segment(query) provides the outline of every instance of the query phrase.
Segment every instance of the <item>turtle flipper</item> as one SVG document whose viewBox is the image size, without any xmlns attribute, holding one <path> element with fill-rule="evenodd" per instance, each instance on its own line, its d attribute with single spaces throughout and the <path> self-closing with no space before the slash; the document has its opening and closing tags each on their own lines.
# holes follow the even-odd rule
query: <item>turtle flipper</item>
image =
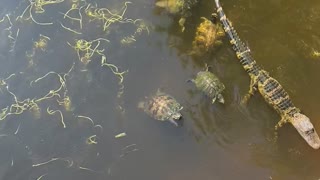
<svg viewBox="0 0 320 180">
<path fill-rule="evenodd" d="M 142 102 L 139 102 L 137 106 L 139 110 L 140 109 L 144 109 L 145 107 L 145 102 L 141 101 Z"/>
<path fill-rule="evenodd" d="M 210 71 L 212 68 L 212 66 L 211 66 L 206 63 L 205 64 L 205 71 Z"/>
<path fill-rule="evenodd" d="M 214 104 L 217 98 L 215 96 L 212 100 L 212 104 Z"/>
<path fill-rule="evenodd" d="M 184 23 L 185 25 L 186 18 L 183 17 L 179 19 L 179 24 L 181 28 L 181 32 L 184 32 L 185 28 Z"/>
<path fill-rule="evenodd" d="M 171 119 L 169 119 L 169 123 L 170 122 L 176 126 L 178 126 L 178 124 L 175 120 Z"/>
</svg>

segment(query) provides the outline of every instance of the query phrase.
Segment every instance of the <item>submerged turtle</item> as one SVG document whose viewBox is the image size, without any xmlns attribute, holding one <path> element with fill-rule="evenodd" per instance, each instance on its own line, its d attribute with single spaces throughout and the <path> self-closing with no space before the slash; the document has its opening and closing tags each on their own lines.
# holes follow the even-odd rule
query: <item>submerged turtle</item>
<svg viewBox="0 0 320 180">
<path fill-rule="evenodd" d="M 200 17 L 203 21 L 198 27 L 196 33 L 195 38 L 192 44 L 192 50 L 191 54 L 197 55 L 201 55 L 211 50 L 215 45 L 219 45 L 223 43 L 220 39 L 220 38 L 225 35 L 224 30 L 221 25 L 222 24 L 218 23 L 216 14 L 213 14 L 211 20 L 208 19 L 204 17 Z"/>
<path fill-rule="evenodd" d="M 146 113 L 152 117 L 157 120 L 164 121 L 169 121 L 175 125 L 178 126 L 177 122 L 174 120 L 179 120 L 182 116 L 180 112 L 178 112 L 184 108 L 173 98 L 173 97 L 158 90 L 158 91 L 155 96 L 153 96 L 150 98 L 146 98 L 146 100 L 138 104 L 138 108 L 143 109 Z"/>
<path fill-rule="evenodd" d="M 183 0 L 160 0 L 156 2 L 156 6 L 161 7 L 166 9 L 169 13 L 174 14 L 181 12 L 184 6 L 185 1 Z"/>
<path fill-rule="evenodd" d="M 217 99 L 220 103 L 224 104 L 224 99 L 221 93 L 225 88 L 224 84 L 220 82 L 220 80 L 214 74 L 209 71 L 208 70 L 208 66 L 207 69 L 204 71 L 202 71 L 198 72 L 196 78 L 194 79 L 188 80 L 195 84 L 197 88 L 198 89 L 202 91 L 208 96 L 211 98 L 212 98 L 212 105 Z"/>
<path fill-rule="evenodd" d="M 185 29 L 184 24 L 186 20 L 186 18 L 190 16 L 191 14 L 191 12 L 189 11 L 192 6 L 198 2 L 198 0 L 160 0 L 156 2 L 156 6 L 166 9 L 170 14 L 180 15 L 179 25 L 180 25 L 182 29 L 182 33 Z"/>
</svg>

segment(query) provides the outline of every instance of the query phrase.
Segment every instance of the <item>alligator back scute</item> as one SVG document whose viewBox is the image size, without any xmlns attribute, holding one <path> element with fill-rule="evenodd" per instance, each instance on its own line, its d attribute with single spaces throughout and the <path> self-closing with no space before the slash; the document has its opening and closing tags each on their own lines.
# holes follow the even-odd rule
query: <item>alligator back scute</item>
<svg viewBox="0 0 320 180">
<path fill-rule="evenodd" d="M 270 105 L 281 115 L 287 115 L 292 116 L 296 113 L 300 112 L 298 108 L 295 107 L 290 98 L 288 94 L 277 80 L 267 75 L 262 75 L 264 76 L 268 76 L 264 78 L 263 77 L 264 81 L 259 80 L 258 83 L 258 89 L 262 96 L 268 103 Z"/>
</svg>

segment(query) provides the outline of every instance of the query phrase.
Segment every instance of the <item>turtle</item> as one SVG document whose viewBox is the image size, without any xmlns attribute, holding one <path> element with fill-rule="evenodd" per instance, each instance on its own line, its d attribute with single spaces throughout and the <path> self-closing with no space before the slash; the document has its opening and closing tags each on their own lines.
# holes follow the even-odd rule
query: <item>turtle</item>
<svg viewBox="0 0 320 180">
<path fill-rule="evenodd" d="M 201 17 L 202 21 L 203 20 L 197 28 L 194 40 L 192 43 L 192 48 L 191 55 L 196 55 L 200 56 L 209 51 L 214 47 L 219 45 L 222 44 L 221 37 L 223 37 L 225 34 L 224 30 L 222 26 L 217 20 L 217 15 L 213 14 L 210 20 L 204 17 Z"/>
<path fill-rule="evenodd" d="M 206 70 L 198 72 L 195 79 L 188 80 L 188 82 L 193 82 L 197 88 L 198 89 L 205 93 L 208 97 L 212 98 L 212 105 L 217 99 L 220 103 L 224 104 L 224 99 L 221 93 L 224 91 L 225 87 L 223 83 L 219 80 L 217 76 L 209 71 L 209 67 L 206 67 Z"/>
<path fill-rule="evenodd" d="M 169 121 L 175 125 L 175 126 L 179 126 L 175 120 L 179 120 L 182 116 L 180 112 L 183 108 L 177 101 L 177 100 L 170 95 L 167 94 L 158 90 L 156 94 L 150 97 L 146 97 L 145 101 L 143 101 L 139 102 L 138 107 L 140 109 L 141 109 L 150 116 L 157 120 L 164 121 Z"/>
<path fill-rule="evenodd" d="M 160 0 L 156 2 L 156 6 L 163 8 L 165 8 L 169 13 L 174 14 L 181 12 L 184 6 L 185 1 L 183 0 Z"/>
<path fill-rule="evenodd" d="M 179 23 L 182 33 L 185 29 L 185 26 L 184 26 L 187 16 L 188 18 L 191 14 L 191 12 L 189 11 L 193 5 L 194 5 L 199 1 L 197 0 L 159 0 L 154 4 L 158 7 L 164 8 L 165 9 L 171 14 L 178 15 L 180 16 Z"/>
</svg>

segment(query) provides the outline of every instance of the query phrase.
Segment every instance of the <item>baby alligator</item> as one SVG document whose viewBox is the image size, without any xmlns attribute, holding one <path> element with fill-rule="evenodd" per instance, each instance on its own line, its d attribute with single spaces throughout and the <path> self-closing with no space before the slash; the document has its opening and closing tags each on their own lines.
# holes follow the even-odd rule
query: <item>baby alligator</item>
<svg viewBox="0 0 320 180">
<path fill-rule="evenodd" d="M 320 140 L 318 135 L 313 125 L 308 117 L 301 113 L 301 111 L 296 107 L 294 105 L 290 99 L 288 94 L 276 79 L 272 78 L 268 73 L 255 63 L 257 62 L 252 58 L 251 53 L 249 48 L 246 44 L 241 41 L 235 30 L 232 26 L 230 21 L 226 17 L 221 6 L 220 5 L 219 0 L 215 0 L 218 15 L 226 33 L 229 39 L 233 49 L 236 53 L 236 55 L 245 70 L 249 75 L 251 79 L 250 85 L 249 92 L 244 98 L 245 102 L 258 90 L 263 97 L 281 116 L 281 120 L 277 123 L 276 128 L 277 129 L 285 123 L 290 122 L 296 129 L 299 133 L 311 147 L 315 149 L 319 149 L 320 145 Z"/>
</svg>

